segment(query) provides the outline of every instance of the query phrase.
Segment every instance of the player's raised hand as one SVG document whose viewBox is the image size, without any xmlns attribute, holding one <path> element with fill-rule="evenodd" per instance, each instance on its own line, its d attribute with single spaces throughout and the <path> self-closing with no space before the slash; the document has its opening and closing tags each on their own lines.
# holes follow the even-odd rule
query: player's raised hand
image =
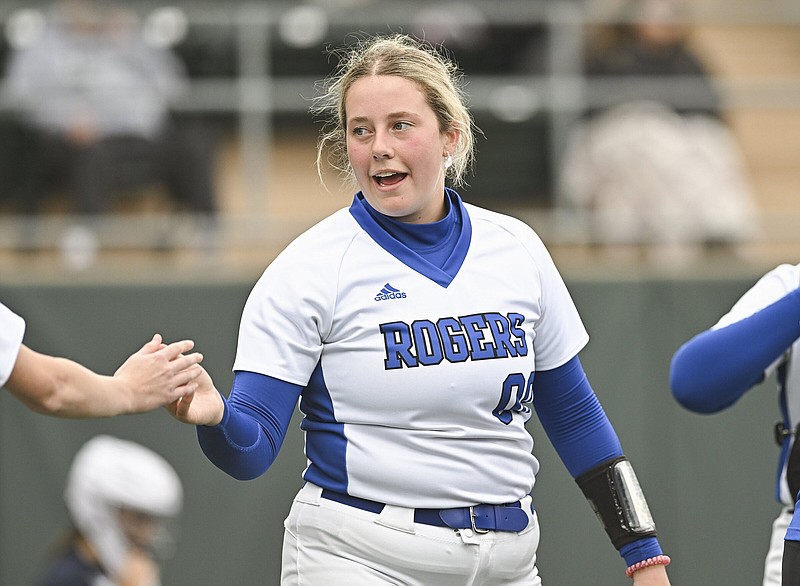
<svg viewBox="0 0 800 586">
<path fill-rule="evenodd" d="M 224 404 L 221 396 L 215 387 L 213 381 L 205 369 L 198 365 L 201 372 L 194 383 L 198 386 L 194 391 L 183 396 L 166 406 L 167 410 L 178 420 L 188 424 L 199 425 L 216 425 L 221 422 L 224 412 Z"/>
<path fill-rule="evenodd" d="M 194 346 L 194 341 L 184 340 L 165 345 L 160 334 L 155 334 L 152 339 L 123 363 L 114 374 L 114 378 L 124 384 L 130 395 L 131 404 L 128 411 L 132 413 L 151 410 L 174 401 L 178 398 L 194 391 L 198 386 L 195 381 L 203 371 L 199 364 L 203 358 L 202 354 L 196 352 L 187 354 Z"/>
</svg>

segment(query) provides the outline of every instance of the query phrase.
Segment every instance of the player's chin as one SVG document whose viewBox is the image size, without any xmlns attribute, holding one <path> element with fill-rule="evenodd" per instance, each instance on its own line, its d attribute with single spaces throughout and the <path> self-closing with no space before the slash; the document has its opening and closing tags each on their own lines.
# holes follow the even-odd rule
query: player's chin
<svg viewBox="0 0 800 586">
<path fill-rule="evenodd" d="M 377 202 L 372 206 L 382 214 L 401 221 L 414 214 L 415 210 L 410 208 L 408 198 L 398 194 L 391 194 L 378 197 Z"/>
</svg>

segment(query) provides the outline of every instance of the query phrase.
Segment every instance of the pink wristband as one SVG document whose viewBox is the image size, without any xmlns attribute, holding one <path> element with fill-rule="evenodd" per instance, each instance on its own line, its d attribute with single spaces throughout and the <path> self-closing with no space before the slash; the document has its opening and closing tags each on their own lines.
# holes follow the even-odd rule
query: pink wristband
<svg viewBox="0 0 800 586">
<path fill-rule="evenodd" d="M 626 577 L 632 578 L 635 572 L 644 568 L 656 565 L 668 565 L 671 561 L 670 557 L 664 554 L 646 559 L 629 566 L 626 570 Z"/>
</svg>

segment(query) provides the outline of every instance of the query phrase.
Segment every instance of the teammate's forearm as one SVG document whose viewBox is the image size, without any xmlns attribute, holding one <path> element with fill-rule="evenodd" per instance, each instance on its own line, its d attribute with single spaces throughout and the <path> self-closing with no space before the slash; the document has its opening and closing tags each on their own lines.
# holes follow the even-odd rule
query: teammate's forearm
<svg viewBox="0 0 800 586">
<path fill-rule="evenodd" d="M 98 374 L 71 360 L 38 353 L 23 345 L 14 368 L 6 386 L 14 395 L 29 407 L 37 412 L 54 416 L 75 418 L 112 416 L 128 412 L 130 405 L 130 396 L 125 388 L 111 377 Z"/>
<path fill-rule="evenodd" d="M 776 360 L 800 337 L 800 290 L 795 290 L 771 305 L 740 321 L 716 330 L 708 330 L 692 338 L 675 353 L 670 367 L 670 386 L 677 401 L 688 409 L 703 413 L 712 413 L 723 409 L 734 403 L 749 389 L 763 379 L 765 369 Z"/>
<path fill-rule="evenodd" d="M 127 359 L 112 376 L 102 375 L 70 359 L 39 353 L 23 344 L 20 347 L 10 374 L 5 386 L 21 401 L 35 411 L 55 416 L 73 418 L 106 417 L 150 410 L 171 402 L 196 388 L 195 380 L 204 370 L 197 364 L 203 359 L 200 353 L 182 355 L 193 347 L 193 341 L 185 340 L 167 345 L 163 344 L 160 335 L 156 334 L 153 338 Z"/>
</svg>

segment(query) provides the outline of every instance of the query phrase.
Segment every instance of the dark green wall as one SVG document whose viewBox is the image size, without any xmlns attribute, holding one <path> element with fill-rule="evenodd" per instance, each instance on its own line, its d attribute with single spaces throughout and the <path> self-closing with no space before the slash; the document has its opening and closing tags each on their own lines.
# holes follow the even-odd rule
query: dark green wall
<svg viewBox="0 0 800 586">
<path fill-rule="evenodd" d="M 673 584 L 744 586 L 759 584 L 771 523 L 779 508 L 772 496 L 777 450 L 771 439 L 771 427 L 777 417 L 776 394 L 772 380 L 758 387 L 727 411 L 710 417 L 685 412 L 670 398 L 667 381 L 670 356 L 682 341 L 711 324 L 756 278 L 738 277 L 729 279 L 687 280 L 638 279 L 596 282 L 566 279 L 592 338 L 581 356 L 591 381 L 636 468 L 659 526 L 662 544 L 674 561 L 669 570 Z M 184 480 L 186 496 L 177 553 L 164 567 L 164 586 L 278 584 L 283 519 L 303 470 L 302 439 L 295 424 L 277 462 L 265 476 L 250 482 L 234 481 L 209 463 L 201 453 L 192 428 L 173 421 L 165 411 L 100 421 L 65 421 L 32 414 L 5 392 L 0 395 L 0 585 L 32 586 L 49 546 L 67 522 L 60 494 L 71 458 L 84 441 L 97 433 L 109 433 L 145 444 L 168 458 Z M 240 312 L 252 282 L 158 286 L 0 285 L 0 299 L 28 319 L 27 343 L 40 351 L 68 356 L 107 373 L 157 331 L 169 340 L 192 336 L 206 357 L 205 364 L 221 389 L 229 389 Z M 567 474 L 535 420 L 530 423 L 542 469 L 533 495 L 543 529 L 538 564 L 546 586 L 600 586 L 624 583 L 624 567 L 571 478 Z"/>
</svg>

